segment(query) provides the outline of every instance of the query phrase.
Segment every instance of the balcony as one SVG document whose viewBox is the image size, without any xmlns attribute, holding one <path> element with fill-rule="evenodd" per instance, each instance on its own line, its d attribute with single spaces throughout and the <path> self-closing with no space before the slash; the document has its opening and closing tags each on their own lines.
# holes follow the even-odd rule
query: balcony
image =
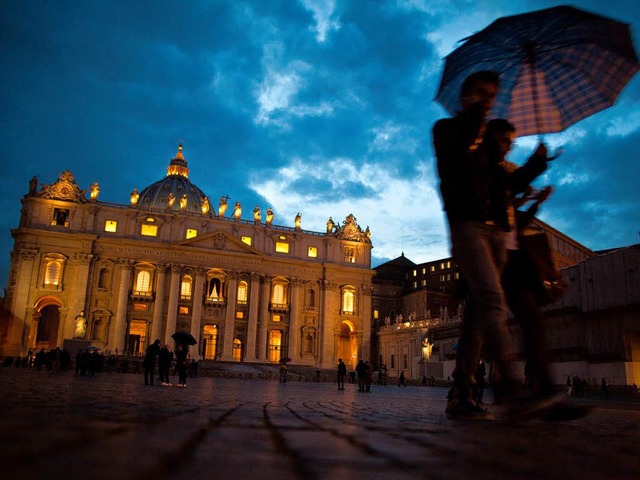
<svg viewBox="0 0 640 480">
<path fill-rule="evenodd" d="M 270 310 L 273 312 L 285 312 L 285 313 L 289 311 L 289 308 L 288 304 L 271 303 L 270 306 Z"/>
</svg>

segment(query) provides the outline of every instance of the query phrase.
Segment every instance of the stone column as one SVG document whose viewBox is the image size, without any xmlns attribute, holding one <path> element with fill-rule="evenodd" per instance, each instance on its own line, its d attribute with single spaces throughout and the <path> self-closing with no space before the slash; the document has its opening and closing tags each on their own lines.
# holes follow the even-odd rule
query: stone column
<svg viewBox="0 0 640 480">
<path fill-rule="evenodd" d="M 90 317 L 85 306 L 87 291 L 90 288 L 88 282 L 89 268 L 93 255 L 88 254 L 76 253 L 73 257 L 71 264 L 75 267 L 75 280 L 74 284 L 70 286 L 74 294 L 71 296 L 68 308 L 70 313 L 65 319 L 64 328 L 59 328 L 57 344 L 61 346 L 64 338 L 70 339 L 73 338 L 75 330 L 75 318 L 82 310 L 86 319 Z M 88 332 L 88 327 L 85 333 L 85 339 Z"/>
<path fill-rule="evenodd" d="M 262 362 L 267 361 L 267 329 L 270 319 L 270 313 L 269 306 L 271 294 L 271 277 L 265 275 L 262 279 L 260 298 L 260 320 L 258 340 L 258 360 Z"/>
<path fill-rule="evenodd" d="M 163 316 L 164 308 L 165 289 L 166 275 L 169 265 L 165 264 L 159 264 L 157 267 L 158 276 L 156 284 L 156 288 L 153 314 L 151 330 L 151 338 L 149 344 L 157 339 L 161 339 L 162 333 Z"/>
<path fill-rule="evenodd" d="M 165 336 L 165 344 L 170 344 L 174 340 L 170 337 L 175 332 L 177 317 L 177 313 L 180 290 L 180 285 L 181 265 L 171 265 L 171 270 L 170 287 L 168 303 L 167 318 Z"/>
<path fill-rule="evenodd" d="M 234 330 L 236 306 L 237 294 L 237 280 L 238 276 L 236 272 L 227 272 L 227 290 L 226 307 L 225 324 L 223 342 L 223 348 L 222 361 L 233 361 L 233 348 Z"/>
<path fill-rule="evenodd" d="M 201 268 L 196 269 L 195 282 L 192 298 L 192 306 L 191 333 L 198 342 L 194 349 L 197 352 L 204 357 L 204 352 L 202 352 L 201 327 L 201 321 L 203 305 L 203 295 L 205 276 L 205 270 Z"/>
<path fill-rule="evenodd" d="M 301 317 L 299 295 L 300 297 L 300 287 L 305 283 L 297 278 L 292 278 L 290 283 L 291 287 L 290 293 L 289 314 L 288 357 L 291 358 L 293 363 L 297 363 L 300 358 L 300 319 Z"/>
<path fill-rule="evenodd" d="M 114 327 L 109 337 L 109 349 L 114 352 L 117 350 L 119 354 L 122 354 L 124 349 L 127 323 L 127 312 L 131 279 L 131 275 L 132 261 L 128 259 L 121 259 L 117 261 L 120 271 L 120 281 L 118 291 L 118 296 Z"/>
<path fill-rule="evenodd" d="M 321 327 L 320 338 L 320 365 L 324 368 L 332 368 L 335 363 L 333 358 L 336 347 L 336 336 L 335 332 L 334 319 L 339 313 L 340 304 L 335 302 L 336 294 L 339 300 L 339 286 L 331 281 L 326 280 L 322 282 L 321 305 L 321 319 L 320 323 Z"/>
<path fill-rule="evenodd" d="M 10 297 L 7 305 L 9 312 L 6 319 L 8 323 L 6 342 L 0 346 L 0 353 L 4 356 L 22 356 L 26 354 L 28 349 L 28 337 L 36 334 L 31 332 L 38 325 L 33 322 L 33 311 L 27 308 L 29 293 L 37 284 L 37 272 L 33 269 L 38 250 L 22 248 L 18 253 L 19 257 L 15 258 L 16 252 L 12 252 L 13 260 L 19 264 L 16 269 L 15 284 L 9 287 Z"/>
<path fill-rule="evenodd" d="M 251 280 L 249 304 L 247 338 L 246 355 L 245 360 L 251 362 L 257 359 L 256 355 L 257 353 L 256 348 L 257 334 L 258 312 L 260 297 L 260 283 L 261 275 L 257 273 L 251 273 Z"/>
<path fill-rule="evenodd" d="M 362 320 L 362 343 L 361 347 L 362 357 L 360 358 L 368 359 L 373 366 L 373 359 L 371 359 L 371 338 L 372 334 L 371 325 L 371 316 L 372 294 L 373 288 L 371 284 L 366 285 L 362 284 L 362 293 L 359 297 L 363 300 L 358 309 Z"/>
</svg>

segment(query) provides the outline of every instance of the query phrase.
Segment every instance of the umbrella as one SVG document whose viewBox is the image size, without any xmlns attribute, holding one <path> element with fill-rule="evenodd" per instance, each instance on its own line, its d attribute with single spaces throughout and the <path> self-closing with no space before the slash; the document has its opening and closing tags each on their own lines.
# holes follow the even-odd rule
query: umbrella
<svg viewBox="0 0 640 480">
<path fill-rule="evenodd" d="M 179 331 L 174 333 L 171 337 L 178 343 L 184 344 L 187 345 L 193 345 L 197 344 L 197 342 L 195 338 L 188 332 L 183 331 Z"/>
<path fill-rule="evenodd" d="M 465 39 L 463 44 L 446 57 L 444 69 L 436 98 L 452 115 L 459 109 L 460 88 L 465 78 L 472 73 L 483 70 L 493 70 L 500 74 L 500 90 L 490 116 L 494 118 L 506 118 L 515 125 L 519 136 L 558 132 L 587 117 L 614 104 L 619 94 L 639 68 L 638 59 L 632 43 L 629 25 L 569 6 L 559 6 L 528 13 L 500 18 L 479 32 Z"/>
</svg>

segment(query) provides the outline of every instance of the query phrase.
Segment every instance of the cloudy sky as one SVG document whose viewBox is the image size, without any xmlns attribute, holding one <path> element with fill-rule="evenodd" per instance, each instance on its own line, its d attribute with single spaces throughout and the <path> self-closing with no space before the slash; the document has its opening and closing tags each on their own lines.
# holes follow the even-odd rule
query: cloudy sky
<svg viewBox="0 0 640 480">
<path fill-rule="evenodd" d="M 12 243 L 10 229 L 18 226 L 21 197 L 27 192 L 29 179 L 36 174 L 42 184 L 52 184 L 62 170 L 71 170 L 82 189 L 98 181 L 101 201 L 126 203 L 133 188 L 141 189 L 163 177 L 180 141 L 190 168 L 190 179 L 216 203 L 222 194 L 242 203 L 247 219 L 255 205 L 274 208 L 275 224 L 293 226 L 294 215 L 301 211 L 303 229 L 324 231 L 328 216 L 339 222 L 351 213 L 372 232 L 374 266 L 402 253 L 418 264 L 450 255 L 434 166 L 430 127 L 447 112 L 433 101 L 444 59 L 462 39 L 501 17 L 564 3 L 542 0 L 240 0 L 183 1 L 153 0 L 70 1 L 0 0 L 0 132 L 4 178 L 0 198 L 0 286 L 6 285 Z M 539 182 L 558 187 L 541 212 L 540 218 L 595 251 L 638 243 L 640 226 L 640 74 L 627 85 L 615 106 L 544 140 L 553 148 L 562 146 L 565 152 Z M 640 46 L 640 2 L 636 0 L 575 0 L 571 4 L 631 24 L 636 47 Z M 538 139 L 521 138 L 511 158 L 521 163 Z"/>
</svg>

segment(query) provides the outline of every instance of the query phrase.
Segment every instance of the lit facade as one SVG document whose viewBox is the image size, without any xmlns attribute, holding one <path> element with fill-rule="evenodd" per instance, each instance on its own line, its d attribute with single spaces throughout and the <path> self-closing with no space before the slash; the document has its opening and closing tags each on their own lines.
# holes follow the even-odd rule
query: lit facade
<svg viewBox="0 0 640 480">
<path fill-rule="evenodd" d="M 240 201 L 228 210 L 224 195 L 215 207 L 207 195 L 189 180 L 187 163 L 180 148 L 170 163 L 165 177 L 140 191 L 134 188 L 126 205 L 99 201 L 100 186 L 94 182 L 88 195 L 78 187 L 72 174 L 65 170 L 53 184 L 39 186 L 33 178 L 29 192 L 23 197 L 20 225 L 12 231 L 14 246 L 0 334 L 0 356 L 25 356 L 29 350 L 56 348 L 69 339 L 82 339 L 112 353 L 140 354 L 157 338 L 172 346 L 172 333 L 187 330 L 199 341 L 191 355 L 208 360 L 255 362 L 277 362 L 286 357 L 294 364 L 332 368 L 340 357 L 353 366 L 358 358 L 369 358 L 371 333 L 371 245 L 369 229 L 363 231 L 351 214 L 339 226 L 330 219 L 325 232 L 303 231 L 301 214 L 296 215 L 295 228 L 273 225 L 273 210 L 254 207 L 251 220 L 243 220 Z"/>
</svg>

